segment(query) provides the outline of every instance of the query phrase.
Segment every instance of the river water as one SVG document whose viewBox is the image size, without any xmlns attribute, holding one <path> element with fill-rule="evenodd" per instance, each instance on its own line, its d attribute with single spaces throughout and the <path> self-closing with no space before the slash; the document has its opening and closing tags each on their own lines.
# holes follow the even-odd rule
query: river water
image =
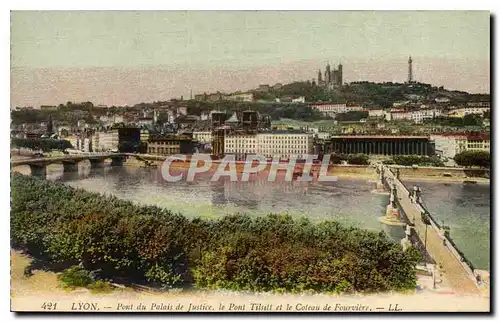
<svg viewBox="0 0 500 322">
<path fill-rule="evenodd" d="M 47 177 L 52 180 L 62 180 L 71 186 L 105 194 L 112 194 L 118 197 L 139 203 L 159 206 L 192 218 L 196 217 L 215 218 L 228 214 L 241 213 L 257 216 L 273 213 L 289 214 L 294 217 L 306 216 L 313 221 L 334 220 L 342 223 L 376 231 L 383 231 L 396 241 L 404 237 L 403 227 L 387 226 L 379 221 L 379 217 L 383 216 L 389 200 L 388 194 L 378 193 L 374 190 L 375 184 L 365 179 L 340 179 L 334 182 L 315 183 L 295 182 L 269 182 L 257 179 L 251 182 L 210 181 L 210 176 L 200 178 L 192 183 L 181 181 L 174 183 L 165 182 L 158 170 L 152 168 L 106 167 L 90 171 L 90 166 L 82 162 L 78 174 L 63 174 L 62 166 L 51 165 Z M 489 254 L 490 248 L 489 238 L 490 228 L 490 194 L 489 185 L 464 185 L 456 183 L 447 184 L 431 182 L 420 182 L 404 181 L 409 188 L 416 183 L 422 187 L 424 203 L 438 223 L 450 226 L 450 234 L 457 245 L 477 268 L 489 270 L 490 262 Z"/>
</svg>

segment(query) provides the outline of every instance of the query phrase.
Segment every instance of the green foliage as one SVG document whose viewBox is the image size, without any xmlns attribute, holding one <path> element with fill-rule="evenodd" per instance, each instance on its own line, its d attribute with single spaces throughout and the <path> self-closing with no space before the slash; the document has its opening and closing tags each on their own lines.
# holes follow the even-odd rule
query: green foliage
<svg viewBox="0 0 500 322">
<path fill-rule="evenodd" d="M 101 281 L 103 280 L 99 280 L 87 285 L 87 287 L 90 291 L 91 290 L 92 293 L 97 293 L 101 294 L 104 293 L 108 293 L 112 292 L 113 288 L 111 284 L 109 282 Z"/>
<path fill-rule="evenodd" d="M 176 274 L 174 269 L 171 266 L 173 265 L 166 265 L 160 266 L 157 264 L 151 267 L 145 272 L 145 276 L 148 281 L 155 283 L 161 284 L 165 288 L 171 288 L 177 286 L 182 282 L 182 278 L 180 274 Z"/>
<path fill-rule="evenodd" d="M 461 166 L 467 167 L 476 166 L 488 168 L 490 167 L 491 160 L 490 159 L 490 153 L 485 151 L 464 151 L 455 155 L 454 159 L 457 164 Z"/>
<path fill-rule="evenodd" d="M 368 155 L 362 154 L 354 154 L 352 155 L 348 155 L 347 157 L 347 161 L 349 164 L 358 165 L 368 165 L 369 163 L 369 159 Z"/>
<path fill-rule="evenodd" d="M 31 139 L 15 138 L 11 138 L 11 146 L 21 148 L 28 148 L 34 150 L 41 150 L 47 152 L 53 150 L 62 150 L 74 148 L 73 147 L 70 142 L 66 140 L 44 139 Z"/>
<path fill-rule="evenodd" d="M 424 120 L 424 123 L 445 126 L 457 127 L 472 126 L 482 126 L 483 122 L 482 120 L 482 116 L 478 114 L 466 114 L 463 118 L 455 117 L 446 117 L 444 116 L 431 119 Z"/>
<path fill-rule="evenodd" d="M 389 160 L 382 163 L 387 164 L 393 164 L 407 166 L 411 166 L 415 165 L 422 166 L 426 166 L 441 167 L 445 166 L 442 160 L 441 160 L 436 156 L 432 156 L 406 155 L 396 155 Z"/>
<path fill-rule="evenodd" d="M 188 219 L 157 207 L 141 206 L 113 197 L 108 197 L 48 181 L 12 173 L 11 231 L 12 246 L 26 251 L 36 258 L 53 263 L 79 266 L 70 268 L 61 275 L 61 280 L 70 287 L 82 286 L 100 288 L 105 285 L 88 286 L 95 284 L 91 272 L 98 271 L 100 279 L 125 278 L 136 282 L 149 283 L 167 288 L 187 286 L 193 284 L 199 287 L 241 290 L 301 292 L 305 291 L 334 292 L 364 291 L 368 292 L 413 289 L 416 284 L 415 266 L 419 259 L 412 249 L 404 251 L 400 245 L 391 241 L 383 232 L 377 233 L 351 227 L 343 227 L 338 223 L 330 221 L 314 224 L 304 218 L 296 220 L 289 216 L 275 215 L 254 218 L 244 215 L 229 215 L 218 220 Z"/>
<path fill-rule="evenodd" d="M 89 272 L 85 270 L 82 266 L 74 266 L 67 269 L 61 273 L 57 278 L 62 282 L 64 287 L 71 288 L 82 287 L 86 287 L 95 281 L 94 280 Z"/>
<path fill-rule="evenodd" d="M 362 119 L 366 119 L 370 113 L 366 111 L 348 111 L 350 112 L 336 114 L 335 119 L 340 122 L 345 121 L 359 121 Z"/>
</svg>

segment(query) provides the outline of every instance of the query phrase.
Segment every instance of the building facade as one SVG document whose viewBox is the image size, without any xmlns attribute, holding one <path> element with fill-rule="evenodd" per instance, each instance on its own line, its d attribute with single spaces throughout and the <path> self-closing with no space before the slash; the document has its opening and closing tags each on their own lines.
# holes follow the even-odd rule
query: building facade
<svg viewBox="0 0 500 322">
<path fill-rule="evenodd" d="M 343 68 L 342 64 L 339 64 L 337 68 L 332 70 L 330 64 L 328 63 L 325 68 L 324 77 L 322 77 L 323 75 L 320 69 L 318 72 L 318 85 L 323 86 L 341 86 L 343 83 Z"/>
<path fill-rule="evenodd" d="M 92 144 L 94 152 L 98 152 L 117 151 L 119 144 L 119 135 L 118 130 L 112 130 L 105 132 L 95 132 L 92 138 L 93 143 Z"/>
<path fill-rule="evenodd" d="M 176 154 L 193 154 L 193 146 L 192 139 L 185 136 L 181 136 L 171 135 L 169 136 L 164 136 L 150 137 L 148 141 L 147 149 L 147 153 L 153 155 L 157 155 L 164 156 Z"/>
<path fill-rule="evenodd" d="M 451 117 L 455 117 L 462 118 L 466 115 L 473 114 L 477 114 L 481 115 L 486 112 L 490 112 L 490 108 L 489 107 L 471 106 L 467 106 L 469 107 L 464 107 L 456 109 L 449 111 L 448 116 Z"/>
<path fill-rule="evenodd" d="M 282 159 L 289 159 L 293 154 L 299 159 L 305 159 L 307 155 L 313 153 L 313 135 L 308 133 L 281 131 L 273 131 L 264 133 L 252 134 L 242 134 L 226 135 L 224 142 L 224 148 L 225 154 L 233 154 L 243 157 L 250 154 L 255 154 L 262 155 L 268 158 L 278 157 Z"/>
<path fill-rule="evenodd" d="M 441 111 L 437 109 L 423 109 L 425 110 L 420 110 L 412 111 L 411 114 L 411 119 L 414 123 L 419 124 L 423 123 L 424 120 L 431 119 L 441 116 Z"/>
<path fill-rule="evenodd" d="M 479 133 L 473 134 L 467 133 L 469 134 L 452 134 L 434 135 L 430 137 L 434 142 L 436 154 L 445 158 L 452 159 L 455 155 L 465 151 L 479 151 L 490 152 L 490 135 L 487 133 Z"/>
<path fill-rule="evenodd" d="M 363 107 L 358 104 L 337 103 L 331 102 L 316 102 L 309 104 L 310 107 L 317 110 L 325 115 L 333 118 L 339 113 L 344 113 L 352 111 L 363 111 Z"/>
<path fill-rule="evenodd" d="M 329 142 L 325 144 L 324 149 L 325 153 L 350 154 L 386 155 L 434 155 L 434 147 L 429 137 L 425 136 L 386 136 L 364 135 L 354 135 L 352 136 L 333 136 Z"/>
<path fill-rule="evenodd" d="M 211 143 L 212 141 L 212 135 L 211 131 L 193 131 L 193 139 L 201 143 Z"/>
</svg>

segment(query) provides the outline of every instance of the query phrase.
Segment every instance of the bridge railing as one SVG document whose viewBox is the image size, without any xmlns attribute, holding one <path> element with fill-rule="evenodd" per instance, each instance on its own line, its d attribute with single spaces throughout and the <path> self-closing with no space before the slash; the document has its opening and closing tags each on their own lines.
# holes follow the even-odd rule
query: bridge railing
<svg viewBox="0 0 500 322">
<path fill-rule="evenodd" d="M 415 205 L 415 206 L 420 213 L 424 212 L 428 215 L 431 226 L 434 228 L 439 237 L 445 241 L 445 245 L 448 249 L 454 256 L 459 262 L 472 280 L 477 284 L 477 282 L 474 273 L 474 266 L 458 248 L 454 242 L 449 238 L 445 235 L 441 233 L 441 227 L 419 199 Z M 394 173 L 391 168 L 386 168 L 386 171 L 389 171 L 396 182 L 396 179 L 406 194 L 409 194 L 409 190 L 402 181 L 398 179 Z"/>
</svg>

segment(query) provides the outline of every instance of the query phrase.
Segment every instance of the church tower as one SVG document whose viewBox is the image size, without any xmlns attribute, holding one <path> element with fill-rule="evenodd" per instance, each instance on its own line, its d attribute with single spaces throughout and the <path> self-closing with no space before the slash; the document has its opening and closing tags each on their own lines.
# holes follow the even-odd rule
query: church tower
<svg viewBox="0 0 500 322">
<path fill-rule="evenodd" d="M 328 85 L 329 84 L 332 82 L 331 73 L 331 68 L 328 62 L 327 64 L 325 74 L 325 81 Z"/>
<path fill-rule="evenodd" d="M 322 74 L 321 69 L 319 69 L 318 74 L 318 84 L 321 84 L 322 82 Z"/>
</svg>

